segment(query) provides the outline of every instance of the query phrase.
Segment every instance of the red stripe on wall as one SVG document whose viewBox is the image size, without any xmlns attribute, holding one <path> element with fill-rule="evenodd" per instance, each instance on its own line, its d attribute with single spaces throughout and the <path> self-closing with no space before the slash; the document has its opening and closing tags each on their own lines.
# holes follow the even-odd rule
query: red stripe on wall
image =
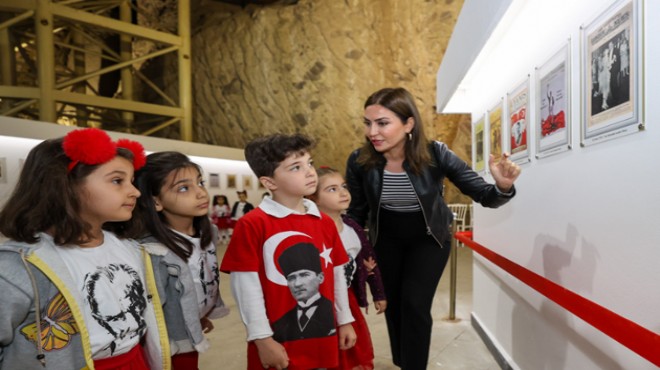
<svg viewBox="0 0 660 370">
<path fill-rule="evenodd" d="M 573 292 L 525 268 L 473 241 L 471 231 L 455 233 L 455 238 L 496 265 L 556 303 L 623 345 L 657 366 L 660 366 L 660 335 L 649 330 Z"/>
</svg>

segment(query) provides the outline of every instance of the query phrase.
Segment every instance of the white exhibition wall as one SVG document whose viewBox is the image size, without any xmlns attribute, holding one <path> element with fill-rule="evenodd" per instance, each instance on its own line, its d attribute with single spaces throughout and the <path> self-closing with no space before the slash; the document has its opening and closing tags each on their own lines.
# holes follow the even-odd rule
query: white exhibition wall
<svg viewBox="0 0 660 370">
<path fill-rule="evenodd" d="M 126 138 L 142 143 L 148 153 L 152 152 L 170 150 L 182 152 L 202 167 L 210 196 L 222 194 L 227 196 L 231 205 L 238 200 L 237 190 L 248 190 L 248 201 L 257 206 L 261 201 L 262 195 L 266 190 L 260 187 L 257 179 L 244 159 L 243 150 L 238 149 L 149 137 L 125 134 L 113 132 L 108 132 L 113 139 Z M 3 167 L 0 174 L 0 208 L 4 204 L 14 188 L 19 176 L 21 163 L 26 158 L 29 151 L 44 139 L 61 137 L 74 128 L 48 123 L 5 117 L 0 117 L 0 163 Z M 217 187 L 209 181 L 210 174 L 216 174 L 219 181 Z M 234 180 L 234 186 L 228 183 L 232 175 Z"/>
<path fill-rule="evenodd" d="M 494 210 L 475 206 L 474 240 L 503 256 L 653 332 L 660 333 L 660 247 L 660 172 L 657 164 L 660 157 L 660 37 L 660 0 L 642 0 L 645 44 L 643 81 L 645 88 L 643 107 L 646 130 L 585 147 L 580 146 L 580 26 L 588 24 L 614 1 L 607 0 L 514 0 L 462 84 L 462 102 L 475 121 L 529 75 L 534 82 L 535 68 L 540 66 L 570 39 L 572 148 L 562 153 L 539 159 L 532 157 L 531 162 L 522 165 L 523 172 L 516 184 L 519 193 L 507 206 Z M 473 317 L 514 369 L 653 369 L 657 367 L 546 298 L 475 253 Z M 535 102 L 536 94 L 532 84 L 530 100 Z M 533 106 L 531 122 L 536 120 Z M 532 139 L 538 133 L 532 128 Z"/>
</svg>

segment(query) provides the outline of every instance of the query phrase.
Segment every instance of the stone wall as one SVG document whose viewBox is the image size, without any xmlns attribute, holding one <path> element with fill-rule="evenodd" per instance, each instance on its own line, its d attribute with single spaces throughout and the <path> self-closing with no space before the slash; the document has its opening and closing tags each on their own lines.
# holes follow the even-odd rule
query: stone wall
<svg viewBox="0 0 660 370">
<path fill-rule="evenodd" d="M 192 40 L 195 141 L 240 148 L 253 138 L 264 134 L 302 132 L 318 140 L 314 156 L 317 165 L 328 165 L 343 170 L 348 153 L 363 142 L 362 125 L 363 102 L 370 93 L 383 87 L 400 86 L 407 88 L 415 96 L 429 137 L 447 142 L 463 159 L 470 160 L 470 116 L 455 115 L 445 116 L 435 114 L 435 76 L 462 4 L 462 0 L 301 0 L 296 5 L 248 6 L 243 8 L 209 0 L 193 1 L 193 33 Z M 465 201 L 448 188 L 447 201 Z"/>
</svg>

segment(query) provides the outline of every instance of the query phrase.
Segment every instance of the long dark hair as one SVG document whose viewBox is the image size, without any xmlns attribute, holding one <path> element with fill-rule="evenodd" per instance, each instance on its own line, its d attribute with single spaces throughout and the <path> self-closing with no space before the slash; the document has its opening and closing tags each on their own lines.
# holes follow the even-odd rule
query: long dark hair
<svg viewBox="0 0 660 370">
<path fill-rule="evenodd" d="M 186 238 L 170 229 L 163 213 L 157 211 L 154 197 L 159 195 L 170 173 L 177 172 L 187 168 L 194 168 L 201 174 L 201 167 L 193 162 L 184 154 L 172 151 L 149 154 L 145 166 L 136 172 L 136 184 L 142 195 L 138 200 L 130 231 L 130 236 L 138 239 L 151 235 L 177 255 L 186 261 L 192 253 L 194 245 Z M 211 224 L 207 215 L 193 217 L 193 226 L 200 239 L 200 245 L 202 249 L 207 248 L 213 239 Z"/>
<path fill-rule="evenodd" d="M 413 172 L 419 174 L 425 167 L 430 165 L 431 159 L 428 147 L 428 141 L 424 133 L 423 124 L 413 96 L 404 88 L 385 88 L 375 92 L 367 98 L 364 104 L 364 108 L 373 105 L 381 105 L 394 113 L 404 124 L 411 116 L 415 122 L 414 127 L 411 132 L 412 136 L 411 140 L 406 140 L 405 147 L 405 158 L 408 162 Z M 357 162 L 369 168 L 373 168 L 384 161 L 383 154 L 376 151 L 371 142 L 367 139 L 361 149 Z"/>
<path fill-rule="evenodd" d="M 87 165 L 79 162 L 70 172 L 67 167 L 72 162 L 66 155 L 62 147 L 63 138 L 44 140 L 30 151 L 25 161 L 15 189 L 0 213 L 0 232 L 11 239 L 32 244 L 39 242 L 38 232 L 47 232 L 53 236 L 56 245 L 74 244 L 79 245 L 88 242 L 91 238 L 91 225 L 81 218 L 79 214 L 82 200 L 78 190 L 84 179 L 102 165 Z M 108 222 L 103 225 L 104 229 L 112 231 L 123 237 L 128 222 Z M 130 161 L 134 160 L 132 152 L 126 149 L 117 148 L 117 155 Z"/>
</svg>

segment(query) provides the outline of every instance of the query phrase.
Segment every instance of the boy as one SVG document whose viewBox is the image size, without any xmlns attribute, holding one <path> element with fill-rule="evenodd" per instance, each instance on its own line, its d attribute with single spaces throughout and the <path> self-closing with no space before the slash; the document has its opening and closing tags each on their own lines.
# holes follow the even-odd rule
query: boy
<svg viewBox="0 0 660 370">
<path fill-rule="evenodd" d="M 261 182 L 271 193 L 272 197 L 265 197 L 259 207 L 239 220 L 221 265 L 221 271 L 230 273 L 231 286 L 243 321 L 247 330 L 248 350 L 248 369 L 270 368 L 295 370 L 338 367 L 339 349 L 348 349 L 355 344 L 355 332 L 350 324 L 353 320 L 348 303 L 346 282 L 343 276 L 343 265 L 349 261 L 332 219 L 319 212 L 315 204 L 303 197 L 316 192 L 317 176 L 310 156 L 311 140 L 303 135 L 275 135 L 255 139 L 246 146 L 245 153 L 248 163 Z M 328 330 L 306 331 L 307 324 Z M 336 311 L 322 309 L 320 303 L 326 308 L 329 299 Z"/>
</svg>

